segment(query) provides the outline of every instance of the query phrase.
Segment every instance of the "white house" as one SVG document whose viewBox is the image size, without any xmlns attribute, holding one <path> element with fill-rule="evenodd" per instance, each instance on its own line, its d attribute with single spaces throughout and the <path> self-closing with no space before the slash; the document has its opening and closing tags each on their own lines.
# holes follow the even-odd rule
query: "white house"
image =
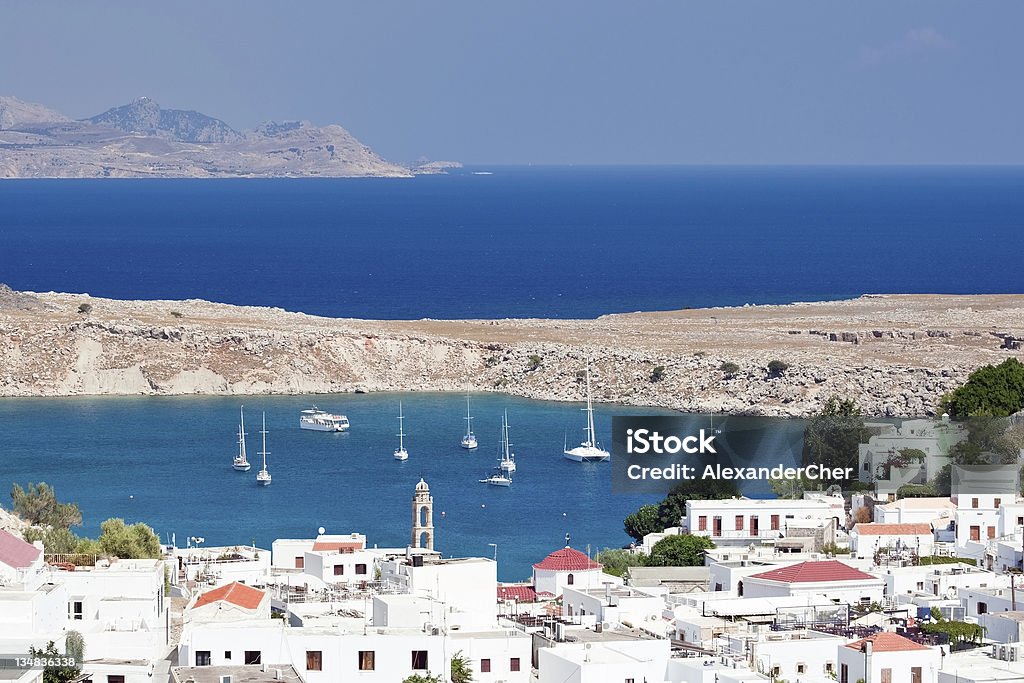
<svg viewBox="0 0 1024 683">
<path fill-rule="evenodd" d="M 43 551 L 41 542 L 31 544 L 4 530 L 0 529 L 0 586 L 24 585 L 29 583 L 29 589 L 35 588 L 33 579 L 39 575 L 43 565 Z"/>
<path fill-rule="evenodd" d="M 668 640 L 645 639 L 628 641 L 618 640 L 609 642 L 560 643 L 553 647 L 538 648 L 538 683 L 606 683 L 611 681 L 634 682 L 666 680 L 666 671 L 670 653 L 670 644 Z"/>
<path fill-rule="evenodd" d="M 896 524 L 923 523 L 931 523 L 940 520 L 951 520 L 957 508 L 956 504 L 948 497 L 924 497 L 920 498 L 904 498 L 884 504 L 875 505 L 873 514 L 875 523 Z"/>
<path fill-rule="evenodd" d="M 850 533 L 850 547 L 853 554 L 860 558 L 873 558 L 878 550 L 900 551 L 912 551 L 919 556 L 932 556 L 934 547 L 934 538 L 931 523 L 862 523 L 854 526 Z"/>
<path fill-rule="evenodd" d="M 601 564 L 591 559 L 585 554 L 568 546 L 550 554 L 543 560 L 533 565 L 533 582 L 535 591 L 539 594 L 548 593 L 560 597 L 566 587 L 589 589 L 603 588 L 603 583 L 607 581 L 620 582 L 614 577 L 603 573 Z"/>
<path fill-rule="evenodd" d="M 233 582 L 196 595 L 186 611 L 184 617 L 185 622 L 194 622 L 198 623 L 209 622 L 238 621 L 256 619 L 268 619 L 271 615 L 271 602 L 269 594 L 263 591 L 238 582 Z"/>
<path fill-rule="evenodd" d="M 928 647 L 891 632 L 881 631 L 863 639 L 838 647 L 838 683 L 856 683 L 859 679 L 875 683 L 936 683 L 942 655 L 939 647 Z"/>
<path fill-rule="evenodd" d="M 821 496 L 805 500 L 736 498 L 719 500 L 689 500 L 686 504 L 686 515 L 682 523 L 683 532 L 710 538 L 719 546 L 743 546 L 786 537 L 788 526 L 806 528 L 810 523 L 833 519 L 836 527 L 841 526 L 845 520 L 845 503 L 842 496 Z"/>
<path fill-rule="evenodd" d="M 742 591 L 737 591 L 745 597 L 763 597 L 823 594 L 835 602 L 862 603 L 881 602 L 884 590 L 884 582 L 879 578 L 835 560 L 805 562 L 748 576 L 742 583 Z"/>
<path fill-rule="evenodd" d="M 567 587 L 563 589 L 562 602 L 563 615 L 569 617 L 593 617 L 595 623 L 601 623 L 613 627 L 623 623 L 652 625 L 652 622 L 659 621 L 665 608 L 664 590 L 653 589 L 649 592 L 626 586 L 614 585 L 610 581 L 601 589 L 586 589 L 579 587 Z"/>
<path fill-rule="evenodd" d="M 381 583 L 386 589 L 441 601 L 446 604 L 448 611 L 446 618 L 449 625 L 467 629 L 492 627 L 497 621 L 497 564 L 489 558 L 447 558 L 443 559 L 414 555 L 409 559 L 403 558 L 386 561 L 381 564 Z"/>
</svg>

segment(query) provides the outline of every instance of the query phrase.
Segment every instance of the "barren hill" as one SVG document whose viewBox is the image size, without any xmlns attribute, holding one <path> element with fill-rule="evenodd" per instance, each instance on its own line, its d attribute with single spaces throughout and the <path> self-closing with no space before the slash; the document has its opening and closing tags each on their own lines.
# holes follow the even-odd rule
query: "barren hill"
<svg viewBox="0 0 1024 683">
<path fill-rule="evenodd" d="M 687 411 L 730 411 L 794 416 L 816 411 L 829 396 L 853 397 L 871 414 L 908 415 L 932 412 L 943 394 L 959 384 L 978 366 L 1024 355 L 1019 344 L 1024 335 L 1024 296 L 883 295 L 834 302 L 611 315 L 591 320 L 551 320 L 379 321 L 324 318 L 266 308 L 242 307 L 198 301 L 119 301 L 74 294 L 0 292 L 0 395 L 317 393 L 388 390 L 484 390 L 555 400 L 580 400 L 583 388 L 580 379 L 585 357 L 591 359 L 598 400 L 661 406 Z M 782 375 L 771 377 L 765 368 L 774 359 L 790 366 Z M 727 362 L 739 368 L 730 374 L 719 369 Z"/>
</svg>

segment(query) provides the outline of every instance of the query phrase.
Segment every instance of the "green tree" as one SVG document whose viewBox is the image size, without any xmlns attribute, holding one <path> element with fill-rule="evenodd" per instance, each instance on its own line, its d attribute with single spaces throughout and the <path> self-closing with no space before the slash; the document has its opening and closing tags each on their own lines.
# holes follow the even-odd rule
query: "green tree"
<svg viewBox="0 0 1024 683">
<path fill-rule="evenodd" d="M 778 377 L 784 375 L 789 367 L 787 364 L 779 360 L 773 360 L 768 363 L 766 369 L 769 377 Z"/>
<path fill-rule="evenodd" d="M 595 558 L 597 562 L 603 565 L 603 571 L 608 574 L 619 577 L 623 576 L 630 567 L 646 565 L 647 555 L 640 553 L 636 553 L 623 549 L 608 549 L 606 548 L 598 553 Z"/>
<path fill-rule="evenodd" d="M 13 512 L 29 524 L 36 526 L 48 526 L 67 529 L 73 526 L 79 526 L 82 522 L 82 515 L 77 505 L 72 503 L 60 503 L 57 499 L 54 489 L 43 481 L 37 484 L 29 482 L 27 490 L 22 488 L 18 483 L 13 484 L 11 491 L 12 507 Z"/>
<path fill-rule="evenodd" d="M 833 396 L 828 399 L 820 414 L 810 419 L 805 426 L 802 456 L 802 465 L 807 466 L 819 464 L 831 468 L 857 468 L 859 445 L 867 440 L 871 433 L 865 426 L 860 409 L 854 401 Z M 807 482 L 806 487 L 819 489 L 823 484 L 819 481 L 814 483 Z"/>
<path fill-rule="evenodd" d="M 719 366 L 719 370 L 724 374 L 726 378 L 731 378 L 737 374 L 740 370 L 740 367 L 736 364 L 732 362 L 724 362 Z"/>
<path fill-rule="evenodd" d="M 528 362 L 527 371 L 533 371 L 537 369 L 541 366 L 542 362 L 541 356 L 534 354 L 528 356 Z"/>
<path fill-rule="evenodd" d="M 648 566 L 700 566 L 704 564 L 705 551 L 715 547 L 714 543 L 706 537 L 688 534 L 667 536 L 654 545 L 650 556 L 647 561 Z"/>
<path fill-rule="evenodd" d="M 647 534 L 660 532 L 664 529 L 659 520 L 659 506 L 654 504 L 649 504 L 641 507 L 635 512 L 626 517 L 624 521 L 625 532 L 633 539 L 638 542 L 642 541 Z"/>
<path fill-rule="evenodd" d="M 127 526 L 123 519 L 112 518 L 100 523 L 101 534 L 98 540 L 100 548 L 105 555 L 128 559 L 145 558 L 159 558 L 161 553 L 160 543 L 158 538 L 150 527 L 142 522 Z"/>
<path fill-rule="evenodd" d="M 940 405 L 944 411 L 955 417 L 986 416 L 1008 416 L 1024 408 L 1024 364 L 1014 358 L 1009 358 L 997 366 L 988 365 L 976 370 L 970 375 L 965 383 L 945 396 Z"/>
<path fill-rule="evenodd" d="M 658 517 L 661 527 L 658 532 L 670 527 L 678 526 L 685 515 L 686 500 L 711 500 L 731 498 L 739 495 L 739 489 L 733 480 L 716 480 L 707 481 L 703 480 L 685 480 L 674 486 L 664 500 L 658 505 Z"/>
<path fill-rule="evenodd" d="M 68 656 L 74 658 L 77 663 L 84 662 L 85 644 L 84 638 L 80 632 L 73 630 L 69 630 L 65 636 L 65 651 Z"/>
<path fill-rule="evenodd" d="M 451 661 L 451 683 L 471 683 L 473 680 L 473 671 L 470 665 L 470 660 L 467 656 L 463 655 L 461 649 L 453 655 Z"/>
<path fill-rule="evenodd" d="M 440 676 L 430 674 L 429 671 L 425 674 L 413 674 L 403 679 L 402 683 L 443 683 Z"/>
<path fill-rule="evenodd" d="M 44 550 L 46 554 L 69 554 L 77 552 L 81 539 L 68 529 L 51 527 L 47 528 L 29 527 L 23 533 L 24 539 L 31 543 L 39 540 L 43 542 Z"/>
<path fill-rule="evenodd" d="M 654 367 L 651 373 L 650 378 L 650 383 L 656 383 L 662 380 L 664 377 L 666 369 L 664 365 L 659 365 Z"/>
<path fill-rule="evenodd" d="M 64 666 L 44 667 L 43 683 L 68 683 L 76 678 L 80 675 L 80 666 Z M 64 657 L 70 656 L 70 652 L 66 655 L 58 651 L 54 641 L 49 641 L 45 649 L 30 646 L 28 650 L 28 656 L 41 658 L 51 660 L 58 660 Z"/>
</svg>

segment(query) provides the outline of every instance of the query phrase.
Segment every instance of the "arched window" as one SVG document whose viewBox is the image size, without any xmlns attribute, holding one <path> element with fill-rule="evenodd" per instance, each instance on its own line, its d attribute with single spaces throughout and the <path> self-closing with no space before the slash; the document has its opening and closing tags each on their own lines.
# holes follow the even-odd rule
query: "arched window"
<svg viewBox="0 0 1024 683">
<path fill-rule="evenodd" d="M 573 585 L 574 583 L 574 578 L 573 574 L 568 574 L 567 579 L 567 584 L 569 585 Z"/>
</svg>

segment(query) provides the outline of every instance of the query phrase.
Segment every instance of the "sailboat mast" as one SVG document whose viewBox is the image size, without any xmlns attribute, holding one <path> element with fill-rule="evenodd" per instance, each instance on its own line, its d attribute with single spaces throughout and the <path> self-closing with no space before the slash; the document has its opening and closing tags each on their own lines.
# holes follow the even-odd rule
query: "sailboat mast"
<svg viewBox="0 0 1024 683">
<path fill-rule="evenodd" d="M 265 411 L 262 417 L 262 427 L 261 431 L 262 437 L 262 448 L 261 453 L 263 461 L 263 470 L 266 471 L 266 458 L 267 454 L 266 447 L 266 434 L 267 432 L 265 424 Z"/>
<path fill-rule="evenodd" d="M 590 445 L 596 445 L 595 431 L 594 427 L 592 401 L 591 388 L 589 369 L 589 363 L 588 361 L 586 372 L 587 406 L 586 410 L 588 414 L 587 433 L 587 440 Z"/>
<path fill-rule="evenodd" d="M 400 450 L 404 450 L 404 444 L 403 440 L 404 436 L 403 421 L 402 404 L 400 400 L 400 413 L 399 417 L 400 425 L 400 430 L 399 434 L 400 440 Z"/>
<path fill-rule="evenodd" d="M 505 410 L 503 420 L 503 438 L 504 456 L 504 460 L 508 461 L 509 459 L 510 446 L 509 439 L 509 427 L 507 417 L 507 410 Z"/>
<path fill-rule="evenodd" d="M 242 462 L 246 460 L 245 442 L 244 419 L 244 404 L 240 409 L 240 423 L 239 434 L 240 454 Z"/>
<path fill-rule="evenodd" d="M 470 409 L 470 399 L 467 393 L 467 415 L 466 419 L 467 423 L 467 436 L 470 436 L 472 433 L 472 428 L 471 421 L 472 419 Z"/>
</svg>

